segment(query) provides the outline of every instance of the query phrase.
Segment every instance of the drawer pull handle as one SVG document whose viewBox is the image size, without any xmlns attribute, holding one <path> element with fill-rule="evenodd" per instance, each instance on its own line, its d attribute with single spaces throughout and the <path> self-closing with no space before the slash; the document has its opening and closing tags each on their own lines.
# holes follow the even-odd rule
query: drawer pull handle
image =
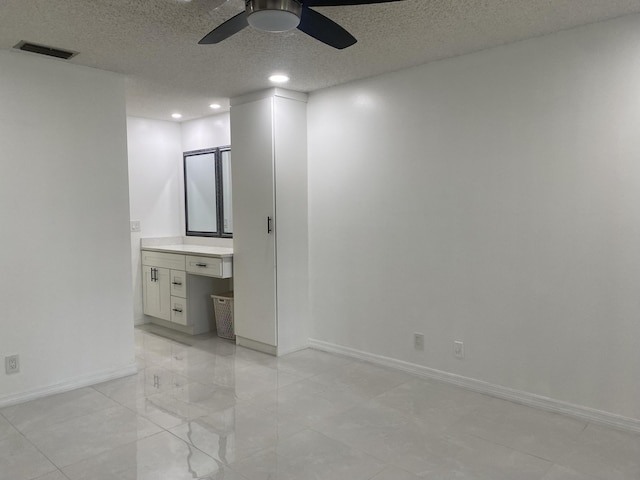
<svg viewBox="0 0 640 480">
<path fill-rule="evenodd" d="M 178 286 L 182 286 L 182 283 L 180 282 L 172 282 L 173 285 Z"/>
<path fill-rule="evenodd" d="M 199 263 L 197 263 L 196 266 L 201 267 L 207 267 L 207 264 Z"/>
<path fill-rule="evenodd" d="M 182 309 L 178 309 L 174 308 L 173 311 L 178 313 L 182 313 L 183 310 Z"/>
</svg>

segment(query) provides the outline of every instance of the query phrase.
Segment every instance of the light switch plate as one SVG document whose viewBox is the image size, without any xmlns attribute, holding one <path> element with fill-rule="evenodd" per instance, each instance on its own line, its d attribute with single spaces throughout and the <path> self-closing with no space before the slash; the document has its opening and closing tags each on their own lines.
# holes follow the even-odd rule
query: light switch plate
<svg viewBox="0 0 640 480">
<path fill-rule="evenodd" d="M 139 220 L 132 220 L 134 221 L 130 221 L 130 231 L 133 232 L 140 232 L 141 230 L 141 225 Z"/>
</svg>

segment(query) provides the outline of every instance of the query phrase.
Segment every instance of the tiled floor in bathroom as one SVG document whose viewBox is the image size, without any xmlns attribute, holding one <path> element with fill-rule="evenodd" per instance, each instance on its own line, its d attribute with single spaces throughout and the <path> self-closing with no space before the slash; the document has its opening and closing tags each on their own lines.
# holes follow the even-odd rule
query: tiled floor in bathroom
<svg viewBox="0 0 640 480">
<path fill-rule="evenodd" d="M 278 359 L 236 346 L 216 337 L 200 337 L 186 344 L 155 335 L 149 327 L 135 330 L 139 371 L 137 375 L 6 408 L 0 410 L 0 480 L 157 480 L 206 479 L 225 480 L 413 480 L 418 479 L 495 480 L 640 480 L 640 436 L 525 407 L 343 357 L 307 349 Z"/>
</svg>

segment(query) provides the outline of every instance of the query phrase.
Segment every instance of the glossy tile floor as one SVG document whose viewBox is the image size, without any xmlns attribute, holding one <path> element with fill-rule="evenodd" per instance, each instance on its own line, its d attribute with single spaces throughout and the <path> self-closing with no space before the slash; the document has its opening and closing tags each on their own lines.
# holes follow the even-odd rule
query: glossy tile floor
<svg viewBox="0 0 640 480">
<path fill-rule="evenodd" d="M 242 480 L 413 480 L 418 479 L 529 480 L 640 480 L 640 436 L 525 407 L 339 356 L 307 350 L 278 359 L 239 347 L 217 337 L 177 338 L 181 343 L 157 336 L 148 328 L 135 330 L 139 371 L 137 375 L 0 410 L 0 480 L 40 479 L 45 480 L 179 480 L 183 479 Z"/>
</svg>

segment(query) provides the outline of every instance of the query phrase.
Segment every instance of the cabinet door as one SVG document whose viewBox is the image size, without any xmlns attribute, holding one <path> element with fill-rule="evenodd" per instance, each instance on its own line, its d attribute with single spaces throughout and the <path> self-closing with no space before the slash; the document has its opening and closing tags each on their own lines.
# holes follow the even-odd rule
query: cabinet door
<svg viewBox="0 0 640 480">
<path fill-rule="evenodd" d="M 231 109 L 231 130 L 232 134 L 234 245 L 234 290 L 235 294 L 234 311 L 236 335 L 273 346 L 277 346 L 276 321 L 275 249 L 276 222 L 274 216 L 274 183 L 272 118 L 273 106 L 271 97 L 262 100 L 236 106 Z M 268 218 L 271 219 L 269 232 Z"/>
<path fill-rule="evenodd" d="M 147 266 L 143 266 L 143 298 L 144 314 L 169 321 L 171 320 L 171 314 L 170 305 L 171 301 L 170 294 L 170 269 Z"/>
</svg>

